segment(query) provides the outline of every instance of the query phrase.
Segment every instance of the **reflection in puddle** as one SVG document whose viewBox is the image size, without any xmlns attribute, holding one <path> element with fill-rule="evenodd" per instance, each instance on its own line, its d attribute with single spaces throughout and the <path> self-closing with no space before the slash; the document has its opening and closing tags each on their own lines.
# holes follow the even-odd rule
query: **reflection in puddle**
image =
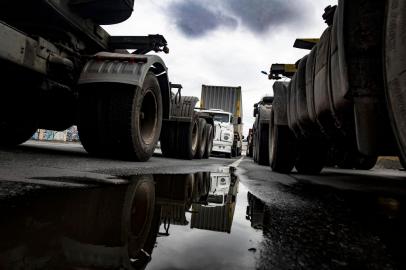
<svg viewBox="0 0 406 270">
<path fill-rule="evenodd" d="M 208 240 L 213 236 L 198 233 L 206 231 L 223 232 L 230 235 L 237 200 L 238 186 L 238 178 L 226 168 L 214 173 L 204 172 L 186 175 L 159 175 L 130 177 L 128 185 L 114 186 L 81 190 L 50 190 L 33 193 L 22 198 L 15 198 L 1 202 L 0 211 L 2 217 L 8 217 L 0 219 L 0 269 L 142 269 L 146 267 L 153 268 L 172 268 L 159 259 L 151 266 L 152 253 L 160 253 L 168 251 L 166 239 L 172 240 L 170 246 L 179 250 L 186 246 L 185 242 L 200 243 L 207 248 L 211 246 L 204 239 Z M 193 228 L 199 235 L 195 240 L 187 238 Z M 215 259 L 212 264 L 221 267 Z"/>
</svg>

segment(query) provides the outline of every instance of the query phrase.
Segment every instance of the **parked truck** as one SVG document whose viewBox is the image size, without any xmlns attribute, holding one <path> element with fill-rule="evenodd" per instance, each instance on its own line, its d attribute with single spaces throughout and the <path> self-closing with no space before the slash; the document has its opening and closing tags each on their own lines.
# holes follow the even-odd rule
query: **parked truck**
<svg viewBox="0 0 406 270">
<path fill-rule="evenodd" d="M 404 165 L 406 158 L 406 49 L 404 40 L 406 36 L 406 2 L 394 0 L 381 1 L 375 0 L 338 0 L 338 6 L 327 7 L 323 16 L 328 26 L 320 38 L 316 40 L 308 39 L 298 39 L 295 43 L 295 47 L 309 49 L 310 53 L 302 58 L 293 67 L 297 70 L 292 72 L 292 65 L 274 64 L 271 68 L 270 79 L 291 78 L 290 82 L 280 81 L 274 83 L 274 99 L 271 115 L 269 135 L 269 147 L 270 165 L 274 171 L 288 173 L 295 167 L 299 173 L 319 173 L 327 163 L 336 164 L 346 168 L 368 169 L 374 166 L 377 156 L 398 155 Z"/>
<path fill-rule="evenodd" d="M 202 85 L 201 100 L 201 107 L 203 112 L 210 113 L 214 116 L 214 129 L 213 152 L 218 154 L 219 153 L 224 154 L 228 157 L 233 157 L 240 156 L 242 151 L 242 141 L 243 137 L 242 132 L 243 128 L 242 121 L 243 114 L 242 105 L 242 96 L 241 87 L 221 86 L 216 86 Z"/>
<path fill-rule="evenodd" d="M 0 95 L 0 146 L 11 147 L 22 143 L 29 139 L 38 128 L 59 131 L 65 130 L 73 125 L 77 125 L 81 142 L 88 153 L 96 155 L 106 155 L 126 159 L 145 161 L 150 158 L 161 134 L 162 123 L 184 123 L 178 130 L 189 130 L 193 123 L 193 115 L 181 116 L 175 113 L 174 106 L 181 107 L 186 99 L 176 100 L 172 94 L 166 65 L 159 56 L 147 54 L 152 51 L 168 53 L 167 42 L 162 35 L 136 36 L 110 36 L 100 25 L 116 24 L 125 21 L 132 13 L 135 0 L 55 0 L 17 1 L 5 0 L 0 2 L 0 72 L 2 80 Z"/>
<path fill-rule="evenodd" d="M 258 103 L 254 104 L 254 110 L 253 114 L 255 118 L 255 121 L 253 127 L 253 160 L 260 165 L 269 165 L 269 124 L 270 120 L 273 97 L 271 96 L 264 96 Z"/>
</svg>

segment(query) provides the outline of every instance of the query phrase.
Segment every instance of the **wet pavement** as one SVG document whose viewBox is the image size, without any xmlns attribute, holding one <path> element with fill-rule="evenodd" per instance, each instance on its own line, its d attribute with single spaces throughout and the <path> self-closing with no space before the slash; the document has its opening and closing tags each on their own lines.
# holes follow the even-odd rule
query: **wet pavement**
<svg viewBox="0 0 406 270">
<path fill-rule="evenodd" d="M 247 167 L 255 166 L 245 159 L 238 169 L 225 167 L 209 172 L 200 172 L 192 174 L 121 176 L 123 184 L 81 188 L 63 188 L 1 181 L 0 192 L 14 186 L 15 193 L 0 197 L 0 269 L 405 269 L 405 215 L 403 207 L 405 198 L 402 192 L 364 192 L 315 184 L 310 181 L 279 178 L 262 184 L 260 179 L 247 179 Z M 406 187 L 401 181 L 396 188 L 400 191 Z M 267 169 L 258 166 L 256 172 Z"/>
<path fill-rule="evenodd" d="M 385 269 L 406 269 L 406 217 L 404 207 L 406 196 L 406 172 L 391 170 L 360 171 L 327 169 L 319 176 L 309 176 L 296 174 L 284 175 L 273 173 L 268 167 L 255 165 L 250 158 L 238 160 L 215 158 L 204 161 L 183 161 L 167 159 L 157 156 L 147 163 L 134 163 L 90 158 L 78 147 L 49 145 L 49 149 L 37 148 L 37 144 L 24 146 L 14 151 L 0 151 L 0 269 Z"/>
</svg>

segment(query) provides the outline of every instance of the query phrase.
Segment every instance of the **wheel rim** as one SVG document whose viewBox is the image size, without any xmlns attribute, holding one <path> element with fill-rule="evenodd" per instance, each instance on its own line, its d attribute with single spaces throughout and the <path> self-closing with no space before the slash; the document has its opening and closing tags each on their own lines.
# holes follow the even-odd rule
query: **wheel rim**
<svg viewBox="0 0 406 270">
<path fill-rule="evenodd" d="M 156 131 L 158 124 L 157 118 L 158 118 L 157 102 L 155 94 L 151 90 L 147 90 L 143 98 L 141 109 L 139 122 L 141 126 L 139 126 L 141 137 L 145 144 L 150 144 L 154 142 L 155 134 L 156 136 Z"/>
</svg>

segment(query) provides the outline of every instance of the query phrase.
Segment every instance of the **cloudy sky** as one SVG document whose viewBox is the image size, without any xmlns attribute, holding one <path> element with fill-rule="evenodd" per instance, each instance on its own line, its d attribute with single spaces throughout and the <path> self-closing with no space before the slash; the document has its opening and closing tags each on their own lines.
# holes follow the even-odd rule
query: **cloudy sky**
<svg viewBox="0 0 406 270">
<path fill-rule="evenodd" d="M 291 47 L 295 39 L 301 37 L 319 37 L 326 26 L 321 17 L 326 6 L 336 4 L 338 0 L 163 0 L 136 0 L 134 13 L 131 18 L 125 22 L 117 25 L 105 27 L 112 35 L 136 35 L 163 34 L 169 43 L 170 55 L 160 54 L 169 68 L 169 75 L 171 82 L 183 84 L 183 95 L 192 95 L 200 97 L 201 84 L 213 85 L 241 86 L 243 90 L 244 130 L 245 135 L 255 120 L 252 115 L 253 104 L 266 95 L 272 95 L 272 81 L 267 80 L 266 76 L 261 74 L 261 70 L 268 71 L 272 63 L 294 63 L 308 52 Z"/>
</svg>

